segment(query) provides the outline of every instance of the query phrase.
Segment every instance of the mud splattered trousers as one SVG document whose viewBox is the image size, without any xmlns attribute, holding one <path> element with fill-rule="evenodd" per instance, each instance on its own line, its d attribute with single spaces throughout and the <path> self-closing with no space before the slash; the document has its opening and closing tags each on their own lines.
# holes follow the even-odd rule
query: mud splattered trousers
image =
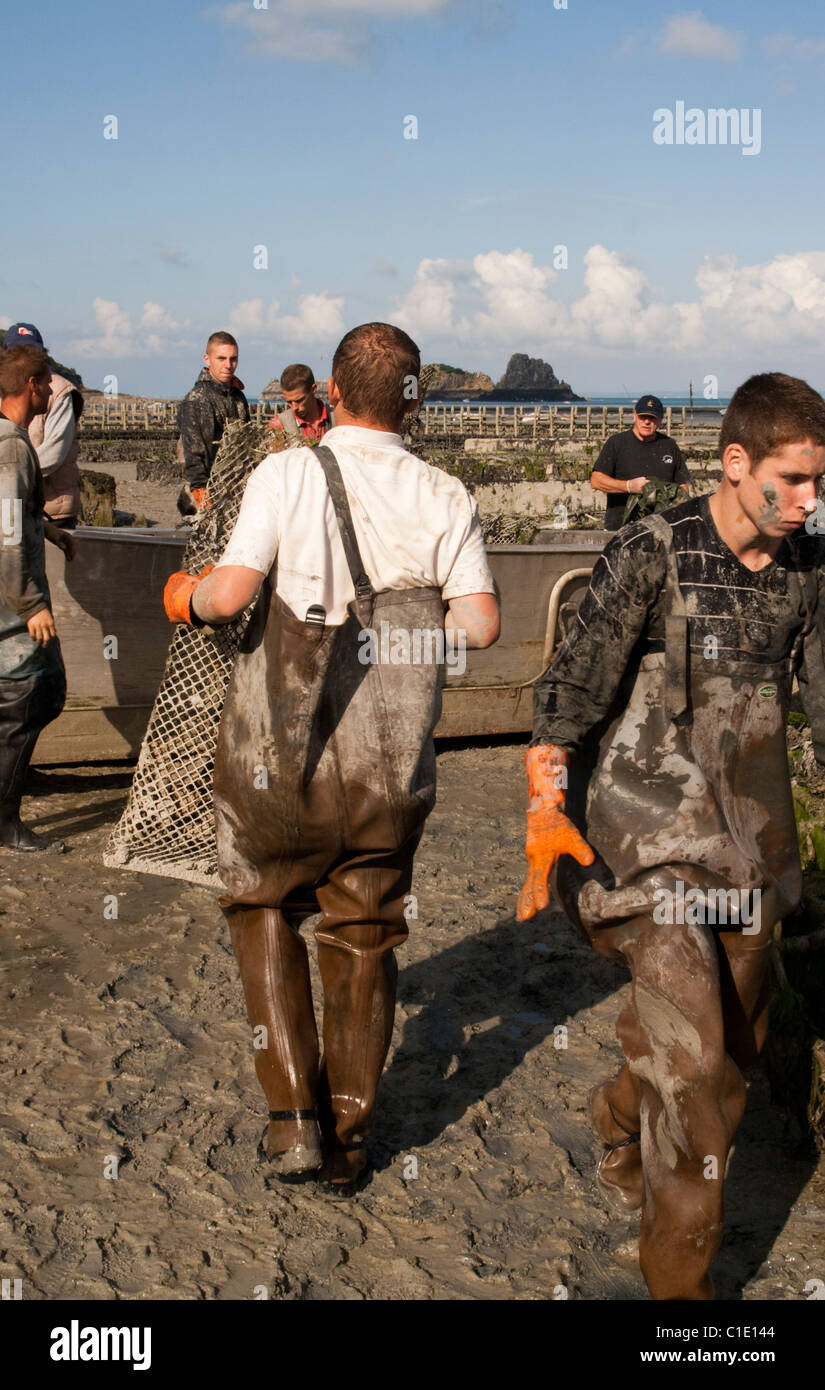
<svg viewBox="0 0 825 1390">
<path fill-rule="evenodd" d="M 640 1132 L 643 1196 L 639 1262 L 653 1299 L 712 1299 L 714 1295 L 709 1271 L 723 1234 L 723 1184 L 732 1142 L 745 1109 L 746 1087 L 742 1071 L 756 1061 L 766 1037 L 771 988 L 770 965 L 771 923 L 763 922 L 755 935 L 707 925 L 658 924 L 649 918 L 640 917 L 595 933 L 594 945 L 601 955 L 622 958 L 632 972 L 631 998 L 617 1020 L 617 1034 L 628 1060 L 606 1092 L 617 1123 L 607 1142 L 620 1142 L 628 1131 Z M 639 1149 L 628 1150 L 628 1177 Z"/>
<path fill-rule="evenodd" d="M 14 820 L 19 814 L 27 770 L 38 738 L 43 729 L 61 714 L 66 698 L 66 679 L 61 660 L 58 668 L 33 674 L 20 679 L 0 679 L 0 821 Z"/>
</svg>

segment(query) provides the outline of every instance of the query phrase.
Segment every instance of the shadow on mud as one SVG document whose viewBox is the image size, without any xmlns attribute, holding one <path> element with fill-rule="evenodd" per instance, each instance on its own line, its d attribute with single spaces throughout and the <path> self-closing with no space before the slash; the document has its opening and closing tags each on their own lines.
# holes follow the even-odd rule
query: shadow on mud
<svg viewBox="0 0 825 1390">
<path fill-rule="evenodd" d="M 594 954 L 559 912 L 546 912 L 525 924 L 516 924 L 512 916 L 501 920 L 493 929 L 473 933 L 440 954 L 402 970 L 399 979 L 399 1001 L 408 1013 L 403 1038 L 381 1083 L 377 1139 L 397 1152 L 427 1144 L 505 1081 L 529 1051 L 543 1044 L 550 1052 L 547 1062 L 553 1062 L 554 1029 L 621 986 L 625 972 Z M 572 1042 L 567 1054 L 574 1060 L 575 1050 Z M 385 1166 L 380 1152 L 377 1166 Z"/>
<path fill-rule="evenodd" d="M 760 1271 L 787 1223 L 790 1212 L 817 1168 L 817 1155 L 810 1141 L 801 1142 L 798 1128 L 793 1121 L 787 1122 L 784 1112 L 771 1102 L 768 1080 L 761 1066 L 749 1072 L 749 1104 L 737 1135 L 725 1188 L 725 1239 L 713 1269 L 718 1299 L 741 1300 L 743 1287 Z M 788 1263 L 786 1277 L 788 1299 L 806 1299 L 804 1260 Z M 812 1248 L 822 1227 L 818 1226 L 809 1233 Z"/>
</svg>

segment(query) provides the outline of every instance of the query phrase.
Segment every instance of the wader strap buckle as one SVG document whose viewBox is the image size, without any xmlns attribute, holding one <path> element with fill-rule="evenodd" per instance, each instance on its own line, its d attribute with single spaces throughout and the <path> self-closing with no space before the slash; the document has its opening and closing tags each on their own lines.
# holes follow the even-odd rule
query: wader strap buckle
<svg viewBox="0 0 825 1390">
<path fill-rule="evenodd" d="M 371 620 L 375 591 L 364 566 L 354 527 L 348 498 L 338 462 L 329 446 L 321 444 L 316 447 L 314 452 L 324 472 L 333 505 L 348 566 L 355 590 L 356 608 L 360 619 L 369 623 Z"/>
</svg>

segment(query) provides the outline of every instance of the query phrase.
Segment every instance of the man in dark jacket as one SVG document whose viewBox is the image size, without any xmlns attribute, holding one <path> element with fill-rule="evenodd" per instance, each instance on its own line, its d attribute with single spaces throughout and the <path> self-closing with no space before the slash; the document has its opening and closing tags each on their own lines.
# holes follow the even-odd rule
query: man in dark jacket
<svg viewBox="0 0 825 1390">
<path fill-rule="evenodd" d="M 33 418 L 46 412 L 50 397 L 51 376 L 47 353 L 38 347 L 22 346 L 0 351 L 0 517 L 3 523 L 0 550 L 0 848 L 26 851 L 63 850 L 62 843 L 41 838 L 21 822 L 19 814 L 26 772 L 39 732 L 60 714 L 66 697 L 66 680 L 46 576 L 44 537 L 63 548 L 69 560 L 74 554 L 74 539 L 44 517 L 44 486 L 38 459 L 27 432 Z"/>
<path fill-rule="evenodd" d="M 590 482 L 593 489 L 608 494 L 604 525 L 606 530 L 613 531 L 621 527 L 628 494 L 639 494 L 647 482 L 653 479 L 680 484 L 688 493 L 691 479 L 679 446 L 673 439 L 659 431 L 664 414 L 664 408 L 660 399 L 652 394 L 640 398 L 634 409 L 634 423 L 631 429 L 611 436 L 605 443 L 596 461 Z"/>
<path fill-rule="evenodd" d="M 178 498 L 178 508 L 185 517 L 203 506 L 208 479 L 227 420 L 232 419 L 249 420 L 250 414 L 242 384 L 235 375 L 238 362 L 238 346 L 234 337 L 226 332 L 216 332 L 209 337 L 203 359 L 205 366 L 193 387 L 180 404 L 178 419 L 180 434 L 180 448 L 183 455 L 185 484 Z"/>
</svg>

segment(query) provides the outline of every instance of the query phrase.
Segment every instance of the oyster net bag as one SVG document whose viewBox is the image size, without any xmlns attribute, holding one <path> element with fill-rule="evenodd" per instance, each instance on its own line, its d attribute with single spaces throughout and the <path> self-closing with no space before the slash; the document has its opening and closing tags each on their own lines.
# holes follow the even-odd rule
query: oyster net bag
<svg viewBox="0 0 825 1390">
<path fill-rule="evenodd" d="M 124 811 L 112 834 L 103 857 L 105 865 L 178 878 L 220 890 L 223 886 L 218 876 L 212 799 L 212 775 L 219 722 L 235 658 L 252 606 L 238 620 L 209 632 L 177 624 Z M 221 557 L 235 523 L 249 475 L 263 457 L 286 446 L 285 436 L 255 422 L 228 421 L 209 479 L 209 507 L 200 513 L 183 555 L 182 569 L 194 575 Z"/>
</svg>

